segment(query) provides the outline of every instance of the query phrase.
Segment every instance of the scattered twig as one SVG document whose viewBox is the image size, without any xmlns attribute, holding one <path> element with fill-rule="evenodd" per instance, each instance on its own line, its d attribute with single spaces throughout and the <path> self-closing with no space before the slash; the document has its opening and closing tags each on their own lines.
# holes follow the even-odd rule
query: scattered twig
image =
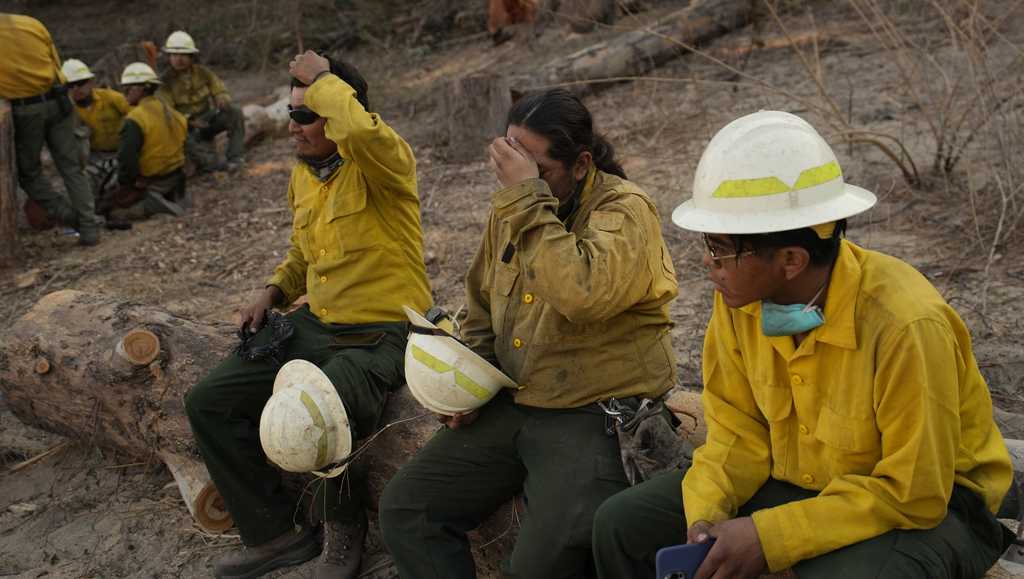
<svg viewBox="0 0 1024 579">
<path fill-rule="evenodd" d="M 33 457 L 23 461 L 7 469 L 8 473 L 18 472 L 33 465 L 58 452 L 59 452 L 69 446 L 71 442 L 69 439 L 53 446 L 45 451 Z"/>
</svg>

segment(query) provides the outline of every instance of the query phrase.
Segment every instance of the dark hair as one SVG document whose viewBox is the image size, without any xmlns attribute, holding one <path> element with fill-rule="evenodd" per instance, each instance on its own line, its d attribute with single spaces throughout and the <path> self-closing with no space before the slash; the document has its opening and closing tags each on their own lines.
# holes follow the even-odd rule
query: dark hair
<svg viewBox="0 0 1024 579">
<path fill-rule="evenodd" d="M 548 139 L 551 143 L 547 154 L 552 158 L 561 162 L 569 169 L 583 151 L 591 152 L 594 163 L 601 171 L 626 178 L 624 170 L 615 158 L 614 148 L 600 135 L 594 132 L 591 114 L 580 99 L 565 89 L 552 89 L 528 94 L 514 103 L 509 111 L 506 125 L 522 126 Z"/>
<path fill-rule="evenodd" d="M 841 239 L 845 234 L 847 227 L 847 219 L 839 219 L 836 223 L 832 236 L 828 239 L 821 239 L 815 231 L 809 227 L 786 231 L 761 234 L 735 234 L 730 236 L 737 254 L 744 251 L 791 246 L 798 246 L 808 251 L 811 264 L 817 266 L 827 265 L 833 262 L 838 254 Z"/>
<path fill-rule="evenodd" d="M 355 90 L 357 99 L 367 111 L 369 111 L 368 92 L 368 86 L 366 81 L 356 68 L 356 67 L 342 60 L 336 60 L 325 54 L 317 52 L 322 56 L 328 59 L 330 72 L 340 78 Z M 292 88 L 309 86 L 293 77 L 291 81 Z"/>
</svg>

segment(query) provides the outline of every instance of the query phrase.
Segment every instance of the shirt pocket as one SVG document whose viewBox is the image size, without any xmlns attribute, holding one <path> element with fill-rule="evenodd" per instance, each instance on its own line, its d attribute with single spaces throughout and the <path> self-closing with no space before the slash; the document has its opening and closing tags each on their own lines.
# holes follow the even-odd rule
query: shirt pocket
<svg viewBox="0 0 1024 579">
<path fill-rule="evenodd" d="M 843 415 L 828 407 L 821 407 L 814 436 L 825 446 L 824 452 L 830 475 L 834 477 L 848 474 L 869 475 L 881 457 L 881 436 L 873 418 L 862 418 Z"/>
<path fill-rule="evenodd" d="M 492 326 L 495 335 L 500 341 L 506 329 L 506 318 L 510 304 L 513 291 L 520 274 L 519 269 L 515 266 L 508 263 L 498 262 L 494 268 L 494 275 L 492 287 L 492 297 L 491 304 Z"/>
<path fill-rule="evenodd" d="M 312 220 L 312 209 L 305 207 L 296 207 L 293 219 L 293 230 L 300 249 L 307 262 L 311 261 L 312 257 L 309 252 L 310 240 L 310 224 Z"/>
<path fill-rule="evenodd" d="M 789 417 L 792 412 L 792 392 L 788 386 L 778 386 L 773 383 L 768 383 L 758 386 L 753 389 L 755 400 L 762 414 L 769 423 L 779 422 Z"/>
</svg>

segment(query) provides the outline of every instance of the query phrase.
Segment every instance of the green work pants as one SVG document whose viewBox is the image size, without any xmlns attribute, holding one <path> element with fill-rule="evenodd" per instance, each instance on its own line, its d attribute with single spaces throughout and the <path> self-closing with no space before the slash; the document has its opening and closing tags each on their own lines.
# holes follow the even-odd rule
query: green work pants
<svg viewBox="0 0 1024 579">
<path fill-rule="evenodd" d="M 973 579 L 983 577 L 1013 539 L 1013 535 L 989 512 L 981 498 L 963 487 L 955 486 L 946 518 L 936 527 L 928 530 L 894 530 L 873 538 L 798 563 L 793 569 L 800 579 L 859 579 L 882 578 L 921 579 Z M 603 579 L 655 577 L 655 554 L 659 548 L 685 543 L 687 526 L 683 513 L 681 487 L 684 471 L 675 471 L 659 476 L 619 494 L 606 501 L 597 512 L 593 538 L 598 576 Z M 818 493 L 770 478 L 737 513 L 741 518 L 759 510 L 814 497 Z"/>
<path fill-rule="evenodd" d="M 272 393 L 273 383 L 279 367 L 270 360 L 246 361 L 233 353 L 193 388 L 185 397 L 186 410 L 195 439 L 212 478 L 239 530 L 244 544 L 255 546 L 277 537 L 300 522 L 296 500 L 284 491 L 279 470 L 269 464 L 261 446 L 258 428 L 262 410 Z M 344 404 L 351 424 L 353 440 L 363 439 L 374 432 L 382 415 L 389 391 L 404 384 L 403 360 L 406 338 L 406 323 L 387 323 L 348 325 L 322 323 L 304 306 L 287 315 L 293 322 L 295 331 L 284 351 L 286 360 L 305 359 L 319 366 L 332 381 Z M 365 479 L 353 473 L 360 471 L 353 465 L 340 477 L 315 482 L 314 505 L 324 520 L 360 521 L 365 516 L 366 496 Z M 255 336 L 255 345 L 267 344 L 272 336 L 268 325 Z"/>
<path fill-rule="evenodd" d="M 50 217 L 66 225 L 77 228 L 84 239 L 96 238 L 100 223 L 94 211 L 94 200 L 90 182 L 82 166 L 78 139 L 75 134 L 76 116 L 70 103 L 66 113 L 55 99 L 38 103 L 16 106 L 12 108 L 15 136 L 15 151 L 19 185 L 23 188 L 29 197 L 43 207 Z M 56 192 L 43 174 L 41 151 L 45 143 L 68 191 L 66 195 Z"/>
<path fill-rule="evenodd" d="M 238 161 L 244 159 L 244 139 L 245 133 L 244 116 L 240 108 L 233 103 L 222 109 L 213 108 L 198 116 L 198 120 L 202 123 L 201 127 L 190 129 L 186 145 L 186 152 L 196 165 L 203 169 L 210 168 L 217 165 L 215 150 L 211 150 L 210 146 L 205 143 L 211 141 L 219 134 L 226 131 L 228 139 L 225 154 L 227 162 Z"/>
<path fill-rule="evenodd" d="M 628 486 L 622 467 L 617 438 L 605 432 L 605 416 L 593 405 L 577 409 L 545 409 L 516 405 L 508 392 L 502 392 L 482 408 L 475 423 L 455 429 L 441 429 L 390 481 L 381 497 L 380 520 L 383 538 L 402 579 L 457 579 L 477 577 L 466 534 L 504 503 L 522 491 L 525 504 L 518 540 L 509 561 L 502 565 L 506 577 L 540 579 L 592 577 L 591 530 L 595 509 L 607 498 Z"/>
</svg>

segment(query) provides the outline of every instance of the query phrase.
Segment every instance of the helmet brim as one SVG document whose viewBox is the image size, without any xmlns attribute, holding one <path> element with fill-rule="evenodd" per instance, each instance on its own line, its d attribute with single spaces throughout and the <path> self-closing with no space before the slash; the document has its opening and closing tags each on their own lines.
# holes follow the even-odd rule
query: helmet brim
<svg viewBox="0 0 1024 579">
<path fill-rule="evenodd" d="M 701 233 L 730 234 L 755 234 L 794 230 L 851 217 L 870 209 L 877 201 L 876 196 L 869 191 L 851 184 L 844 184 L 842 194 L 828 201 L 798 208 L 791 207 L 775 211 L 764 211 L 756 213 L 742 214 L 697 208 L 692 198 L 677 207 L 672 214 L 672 222 L 680 228 Z"/>
<path fill-rule="evenodd" d="M 339 440 L 335 446 L 335 455 L 331 458 L 330 463 L 335 463 L 345 458 L 351 453 L 353 445 L 350 423 L 345 406 L 331 380 L 317 365 L 305 360 L 298 359 L 290 361 L 283 365 L 276 375 L 273 387 L 273 393 L 302 384 L 306 385 L 321 391 L 325 394 L 325 398 L 333 404 L 328 410 L 333 416 L 334 423 L 347 425 L 348 427 L 338 429 Z M 313 471 L 317 476 L 331 477 L 336 476 L 347 468 L 347 464 L 325 473 Z"/>
</svg>

